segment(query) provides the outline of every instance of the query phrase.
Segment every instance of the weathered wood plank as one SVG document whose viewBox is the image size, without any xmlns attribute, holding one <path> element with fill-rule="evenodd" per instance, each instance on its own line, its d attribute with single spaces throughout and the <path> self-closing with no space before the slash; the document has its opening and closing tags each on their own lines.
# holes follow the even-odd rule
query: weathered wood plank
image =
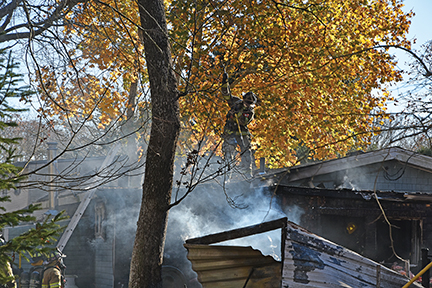
<svg viewBox="0 0 432 288">
<path fill-rule="evenodd" d="M 239 258 L 247 258 L 262 257 L 262 253 L 260 251 L 252 249 L 252 247 L 224 246 L 213 246 L 198 244 L 193 244 L 194 249 L 190 249 L 187 257 L 189 260 L 193 260 L 198 259 L 198 260 L 207 259 L 218 260 L 216 259 Z M 184 244 L 186 248 L 193 247 L 188 244 Z"/>
<path fill-rule="evenodd" d="M 381 287 L 390 288 L 399 288 L 409 281 L 407 278 L 388 268 L 345 248 L 313 234 L 302 228 L 288 221 L 287 228 L 287 234 L 285 242 L 285 246 L 282 277 L 282 286 L 295 287 L 377 287 L 378 282 Z M 379 282 L 377 279 L 377 267 L 379 267 L 380 275 Z M 415 283 L 413 287 L 421 287 Z"/>
<path fill-rule="evenodd" d="M 284 228 L 288 218 L 283 218 L 275 220 L 259 224 L 238 229 L 231 230 L 223 232 L 186 240 L 186 244 L 211 244 L 244 237 L 262 233 L 270 231 L 277 229 Z"/>
<path fill-rule="evenodd" d="M 251 275 L 250 279 L 259 279 L 273 277 L 279 272 L 280 273 L 281 268 L 280 263 L 276 263 L 275 265 L 255 268 L 252 266 L 235 267 L 235 268 L 222 269 L 203 271 L 200 272 L 198 278 L 201 283 L 213 282 L 221 279 L 228 280 L 247 279 Z"/>
<path fill-rule="evenodd" d="M 243 259 L 227 259 L 217 260 L 199 261 L 201 260 L 194 261 L 194 269 L 198 270 L 199 271 L 203 270 L 220 269 L 234 267 L 242 266 L 246 266 L 250 265 L 251 261 L 251 259 L 247 258 Z M 262 257 L 262 259 L 253 259 L 253 262 L 255 266 L 263 266 L 268 264 L 272 264 L 276 261 L 267 257 Z"/>
<path fill-rule="evenodd" d="M 209 278 L 205 277 L 206 278 L 198 277 L 199 280 L 202 284 L 204 288 L 240 288 L 244 287 L 249 288 L 275 288 L 280 286 L 280 277 L 275 277 L 275 275 L 280 275 L 281 271 L 280 269 L 280 265 L 276 266 L 268 266 L 259 268 L 255 268 L 251 273 L 252 268 L 250 267 L 242 271 L 236 270 L 232 272 L 228 272 L 229 275 L 234 275 L 239 271 L 238 277 L 228 279 L 227 277 L 227 271 L 221 271 L 221 274 L 213 276 L 210 275 L 211 273 L 208 274 Z M 201 272 L 199 276 L 203 276 Z M 209 280 L 214 278 L 214 281 Z"/>
</svg>

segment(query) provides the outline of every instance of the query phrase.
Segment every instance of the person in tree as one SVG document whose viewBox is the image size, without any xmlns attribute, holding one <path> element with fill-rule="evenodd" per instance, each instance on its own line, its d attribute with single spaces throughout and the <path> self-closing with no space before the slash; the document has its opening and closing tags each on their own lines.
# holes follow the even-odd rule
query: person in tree
<svg viewBox="0 0 432 288">
<path fill-rule="evenodd" d="M 232 96 L 229 85 L 228 74 L 224 72 L 223 76 L 221 89 L 221 93 L 223 97 L 227 102 L 230 108 L 230 109 L 226 117 L 226 123 L 224 127 L 222 150 L 224 154 L 224 159 L 229 163 L 234 161 L 237 151 L 237 145 L 240 149 L 241 161 L 241 168 L 247 173 L 251 173 L 253 165 L 253 155 L 251 149 L 251 135 L 247 126 L 253 119 L 254 115 L 254 108 L 257 103 L 257 96 L 252 92 L 248 92 L 243 95 L 243 99 L 238 97 Z"/>
</svg>

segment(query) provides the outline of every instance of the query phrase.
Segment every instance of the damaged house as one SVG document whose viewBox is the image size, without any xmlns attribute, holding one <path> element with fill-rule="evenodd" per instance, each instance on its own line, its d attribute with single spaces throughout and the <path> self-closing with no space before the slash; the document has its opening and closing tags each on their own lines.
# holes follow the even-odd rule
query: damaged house
<svg viewBox="0 0 432 288">
<path fill-rule="evenodd" d="M 183 202 L 170 211 L 163 273 L 168 287 L 201 287 L 187 259 L 187 250 L 182 246 L 186 239 L 245 226 L 283 217 L 312 232 L 388 267 L 401 260 L 394 254 L 409 261 L 413 272 L 417 271 L 421 264 L 421 248 L 432 246 L 429 235 L 432 231 L 431 193 L 432 171 L 432 157 L 421 155 L 399 148 L 390 148 L 377 151 L 357 154 L 338 159 L 306 164 L 284 169 L 262 171 L 251 181 L 230 181 L 222 191 L 220 183 L 208 183 L 203 185 Z M 64 246 L 66 273 L 74 276 L 77 287 L 96 287 L 100 288 L 127 287 L 129 266 L 142 192 L 140 177 L 124 176 L 96 188 L 90 199 L 86 198 L 88 191 L 43 191 L 31 188 L 18 191 L 3 191 L 13 198 L 7 209 L 14 209 L 41 202 L 43 209 L 40 214 L 65 210 L 71 219 L 62 224 L 68 226 L 77 212 L 81 213 Z M 70 173 L 85 175 L 101 167 L 106 157 L 86 159 Z M 45 167 L 41 174 L 48 174 L 48 170 L 63 171 L 76 159 L 58 159 L 54 167 Z M 7 238 L 13 237 L 29 226 L 5 228 L 4 234 Z M 237 199 L 244 196 L 246 205 L 227 208 L 227 200 Z M 46 164 L 46 161 L 33 161 L 26 169 L 33 169 Z M 275 214 L 267 217 L 269 206 L 277 210 Z M 30 265 L 22 260 L 22 268 L 27 271 Z M 85 209 L 78 208 L 87 200 Z M 386 219 L 392 224 L 390 229 Z M 266 258 L 272 264 L 273 260 Z"/>
<path fill-rule="evenodd" d="M 265 186 L 278 196 L 281 206 L 300 209 L 302 213 L 300 225 L 321 236 L 379 262 L 389 265 L 400 261 L 396 255 L 410 262 L 412 267 L 420 265 L 422 247 L 432 247 L 432 209 L 432 158 L 396 147 L 364 153 L 360 152 L 343 158 L 297 166 L 268 173 L 261 178 Z"/>
<path fill-rule="evenodd" d="M 188 256 L 204 287 L 229 287 L 227 283 L 238 282 L 247 287 L 305 287 L 309 285 L 316 287 L 382 287 L 401 287 L 408 282 L 408 278 L 392 285 L 390 279 L 398 279 L 390 268 L 397 269 L 399 274 L 405 274 L 408 268 L 416 274 L 424 265 L 421 258 L 428 258 L 423 248 L 431 247 L 432 219 L 431 207 L 432 158 L 396 147 L 365 153 L 359 152 L 343 158 L 307 164 L 266 172 L 262 171 L 254 183 L 255 187 L 263 187 L 267 194 L 275 196 L 280 207 L 296 224 L 277 220 L 280 225 L 274 228 L 272 222 L 187 240 L 185 246 L 189 252 Z M 249 235 L 251 231 L 262 233 L 261 229 L 268 226 L 272 229 L 282 228 L 281 246 L 282 262 L 275 261 L 267 256 L 257 255 L 256 249 L 231 245 L 218 247 L 217 243 Z M 425 273 L 426 284 L 429 278 Z M 253 262 L 245 261 L 253 258 Z"/>
</svg>

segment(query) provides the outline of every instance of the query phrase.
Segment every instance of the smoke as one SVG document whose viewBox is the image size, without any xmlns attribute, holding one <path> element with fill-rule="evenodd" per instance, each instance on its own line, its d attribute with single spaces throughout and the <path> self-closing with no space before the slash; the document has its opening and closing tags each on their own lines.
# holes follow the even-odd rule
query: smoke
<svg viewBox="0 0 432 288">
<path fill-rule="evenodd" d="M 290 221 L 298 225 L 300 225 L 302 216 L 305 212 L 302 208 L 296 205 L 288 205 L 284 207 L 283 208 L 284 213 L 287 215 L 289 221 Z"/>
<path fill-rule="evenodd" d="M 186 240 L 211 234 L 258 224 L 285 217 L 296 223 L 300 223 L 300 217 L 305 212 L 295 205 L 282 207 L 270 191 L 263 188 L 254 188 L 246 181 L 232 181 L 222 186 L 217 180 L 199 185 L 184 201 L 170 209 L 164 253 L 164 265 L 174 266 L 182 271 L 187 279 L 194 279 L 196 275 L 191 268 L 191 264 L 187 257 L 187 251 L 183 245 Z M 142 190 L 138 189 L 125 189 L 119 194 L 114 190 L 98 191 L 98 200 L 106 204 L 107 214 L 104 220 L 105 233 L 104 238 L 114 240 L 113 248 L 116 274 L 120 277 L 127 274 L 130 261 L 140 207 Z M 281 260 L 281 229 L 215 244 L 220 245 L 250 246 L 260 251 L 265 255 L 269 255 L 277 260 Z M 97 239 L 88 244 L 96 251 L 105 243 Z M 189 283 L 187 287 L 199 287 L 199 285 Z M 133 187 L 140 187 L 140 185 L 128 183 Z"/>
<path fill-rule="evenodd" d="M 190 262 L 187 258 L 187 251 L 183 245 L 186 240 L 207 235 L 258 224 L 280 218 L 286 217 L 286 215 L 275 200 L 265 190 L 250 188 L 247 182 L 226 184 L 225 191 L 220 185 L 208 184 L 198 186 L 195 191 L 179 204 L 170 210 L 167 234 L 164 253 L 164 265 L 171 265 L 181 269 L 187 279 L 193 279 L 197 276 L 193 271 Z M 279 261 L 281 257 L 281 229 L 215 244 L 220 245 L 250 246 L 261 251 L 265 255 L 269 255 Z M 193 281 L 188 283 L 188 287 L 201 287 Z"/>
<path fill-rule="evenodd" d="M 257 189 L 253 189 L 243 183 L 226 185 L 226 191 L 215 185 L 204 185 L 199 188 L 183 202 L 170 210 L 167 238 L 165 252 L 165 258 L 178 258 L 178 254 L 185 254 L 185 248 L 180 247 L 179 243 L 183 244 L 187 239 L 199 237 L 207 235 L 258 224 L 287 216 L 276 201 L 261 188 Z M 216 244 L 223 245 L 250 246 L 261 251 L 265 255 L 271 255 L 276 259 L 280 259 L 280 254 L 281 230 L 277 230 Z M 228 204 L 226 193 L 231 199 L 235 199 L 235 203 L 239 208 L 235 208 Z"/>
</svg>

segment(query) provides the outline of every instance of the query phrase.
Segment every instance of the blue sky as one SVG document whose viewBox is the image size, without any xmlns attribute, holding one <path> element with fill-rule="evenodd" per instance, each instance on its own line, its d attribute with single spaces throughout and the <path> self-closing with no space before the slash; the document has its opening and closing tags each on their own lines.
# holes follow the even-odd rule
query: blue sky
<svg viewBox="0 0 432 288">
<path fill-rule="evenodd" d="M 412 48 L 419 48 L 421 44 L 422 44 L 429 40 L 432 40 L 432 30 L 430 24 L 432 17 L 431 13 L 432 11 L 432 0 L 405 0 L 404 3 L 405 5 L 404 10 L 407 11 L 411 10 L 414 11 L 415 15 L 412 19 L 412 23 L 409 32 L 409 39 L 417 38 L 417 43 Z"/>
<path fill-rule="evenodd" d="M 404 11 L 407 12 L 411 10 L 416 14 L 411 19 L 411 25 L 409 29 L 408 39 L 412 41 L 416 38 L 416 42 L 412 44 L 412 49 L 421 52 L 421 46 L 428 41 L 432 40 L 432 31 L 431 26 L 429 26 L 432 19 L 432 0 L 404 0 Z M 409 54 L 398 49 L 389 50 L 390 53 L 394 53 L 398 60 L 398 68 L 403 70 L 408 71 L 408 66 L 405 64 L 414 60 Z M 405 84 L 407 83 L 398 83 L 398 84 L 389 89 L 392 91 L 392 96 L 400 100 L 399 93 L 403 93 L 411 88 Z M 396 106 L 390 101 L 386 104 L 390 112 L 399 112 L 403 107 L 402 103 Z"/>
<path fill-rule="evenodd" d="M 410 20 L 412 21 L 409 31 L 408 38 L 410 40 L 417 39 L 415 44 L 412 45 L 412 49 L 417 50 L 421 48 L 421 45 L 430 40 L 432 40 L 432 30 L 431 26 L 429 26 L 432 19 L 432 0 L 406 0 L 402 3 L 405 5 L 403 9 L 407 12 L 411 10 L 415 13 L 414 17 Z M 396 55 L 401 58 L 399 62 L 402 67 L 405 62 L 411 60 L 404 52 L 396 51 Z"/>
</svg>

